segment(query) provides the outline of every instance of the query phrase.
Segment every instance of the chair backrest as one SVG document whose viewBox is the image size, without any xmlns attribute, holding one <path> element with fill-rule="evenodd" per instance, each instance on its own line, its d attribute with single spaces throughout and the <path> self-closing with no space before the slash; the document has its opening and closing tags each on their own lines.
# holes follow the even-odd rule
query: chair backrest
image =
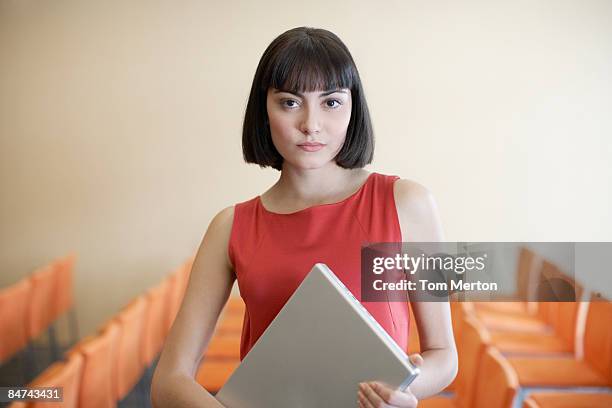
<svg viewBox="0 0 612 408">
<path fill-rule="evenodd" d="M 407 350 L 406 350 L 408 354 L 416 353 L 420 353 L 420 340 L 418 332 L 418 328 L 416 324 L 416 321 L 414 317 L 413 308 L 409 306 L 409 312 L 408 337 L 408 341 Z"/>
<path fill-rule="evenodd" d="M 553 326 L 556 333 L 565 343 L 569 345 L 570 349 L 573 350 L 576 343 L 576 327 L 578 320 L 578 313 L 580 306 L 580 302 L 560 302 L 558 306 L 559 317 Z"/>
<path fill-rule="evenodd" d="M 558 317 L 558 302 L 542 301 L 543 297 L 548 299 L 552 298 L 552 288 L 548 287 L 548 282 L 554 278 L 560 275 L 558 268 L 552 263 L 548 261 L 541 261 L 540 274 L 537 286 L 536 295 L 538 302 L 537 314 L 539 318 L 549 324 L 551 324 Z"/>
<path fill-rule="evenodd" d="M 576 340 L 576 327 L 580 303 L 583 293 L 583 287 L 576 282 L 574 278 L 569 276 L 564 273 L 555 265 L 547 261 L 542 262 L 540 285 L 538 295 L 542 297 L 538 307 L 538 313 L 539 317 L 552 326 L 559 337 L 573 350 Z M 573 299 L 573 301 L 550 301 L 559 298 L 564 300 Z"/>
<path fill-rule="evenodd" d="M 462 305 L 462 302 L 454 300 L 449 302 L 451 314 L 451 320 L 455 343 L 457 345 L 459 344 L 461 335 L 461 326 L 464 316 L 468 313 Z"/>
<path fill-rule="evenodd" d="M 137 383 L 144 371 L 144 367 L 141 357 L 141 348 L 143 345 L 144 332 L 148 303 L 147 299 L 143 296 L 139 296 L 131 302 L 116 316 L 116 321 L 121 325 L 121 331 L 117 359 L 117 396 L 119 400 L 123 399 Z"/>
<path fill-rule="evenodd" d="M 180 293 L 181 302 L 187 289 L 187 288 L 190 277 L 193 264 L 193 260 L 188 260 L 183 264 L 178 273 L 181 274 L 179 281 L 181 282 Z"/>
<path fill-rule="evenodd" d="M 507 360 L 502 356 L 498 350 L 493 347 L 488 347 L 481 358 L 478 373 L 477 383 L 475 387 L 474 401 L 470 407 L 479 408 L 511 408 L 519 386 L 518 381 L 517 374 Z"/>
<path fill-rule="evenodd" d="M 230 334 L 228 335 L 214 335 L 211 339 L 204 353 L 204 359 L 231 359 L 240 360 L 240 334 Z"/>
<path fill-rule="evenodd" d="M 535 267 L 534 263 L 536 260 L 536 256 L 532 251 L 525 247 L 521 247 L 519 253 L 519 257 L 517 271 L 517 298 L 522 301 L 530 300 L 531 290 L 531 286 L 537 284 L 537 279 L 533 279 L 534 275 L 540 271 Z"/>
<path fill-rule="evenodd" d="M 73 273 L 76 256 L 75 254 L 70 254 L 62 258 L 58 259 L 53 263 L 56 269 L 56 280 L 55 309 L 54 313 L 56 318 L 67 312 L 74 305 L 73 282 Z"/>
<path fill-rule="evenodd" d="M 17 401 L 10 404 L 9 404 L 7 408 L 28 408 L 27 402 L 21 401 Z"/>
<path fill-rule="evenodd" d="M 548 320 L 554 329 L 557 335 L 573 350 L 576 340 L 576 326 L 578 318 L 578 312 L 583 293 L 583 288 L 574 278 L 567 275 L 557 268 L 550 268 L 543 273 L 550 279 L 554 279 L 553 290 L 557 287 L 562 287 L 562 290 L 572 290 L 574 301 L 554 302 L 548 302 L 549 312 Z M 559 294 L 564 297 L 567 294 Z"/>
<path fill-rule="evenodd" d="M 83 357 L 78 353 L 72 353 L 66 361 L 58 362 L 51 365 L 32 382 L 31 387 L 63 387 L 63 402 L 33 402 L 27 405 L 32 408 L 53 408 L 57 407 L 68 408 L 79 407 L 78 400 L 81 376 L 83 364 Z"/>
<path fill-rule="evenodd" d="M 184 274 L 183 284 L 184 283 L 183 289 L 183 293 L 184 293 L 188 283 L 191 273 L 195 259 L 195 257 L 189 257 L 184 263 L 182 271 Z"/>
<path fill-rule="evenodd" d="M 168 307 L 166 319 L 167 330 L 170 329 L 175 319 L 183 299 L 184 291 L 186 285 L 185 278 L 186 280 L 185 265 L 182 265 L 168 277 L 169 281 L 168 298 Z"/>
<path fill-rule="evenodd" d="M 226 304 L 222 313 L 224 313 L 243 316 L 246 308 L 245 304 L 242 298 L 238 296 L 230 296 Z"/>
<path fill-rule="evenodd" d="M 471 408 L 473 405 L 475 388 L 478 378 L 478 370 L 482 356 L 488 346 L 491 342 L 490 336 L 486 330 L 478 320 L 469 315 L 464 315 L 461 325 L 461 338 L 458 347 L 458 351 L 459 367 L 456 382 L 457 404 L 463 408 Z"/>
<path fill-rule="evenodd" d="M 539 298 L 546 298 L 554 301 L 555 299 L 572 300 L 579 301 L 582 287 L 577 287 L 575 279 L 562 271 L 560 268 L 553 263 L 548 261 L 542 261 L 538 291 Z"/>
<path fill-rule="evenodd" d="M 27 318 L 28 314 L 28 305 L 31 299 L 31 293 L 32 285 L 31 280 L 26 278 L 10 286 L 0 290 L 0 362 L 7 361 L 17 352 L 25 347 L 29 339 L 28 334 Z"/>
<path fill-rule="evenodd" d="M 178 310 L 177 306 L 178 304 L 177 278 L 177 274 L 173 273 L 164 278 L 166 279 L 168 288 L 167 287 L 166 302 L 167 305 L 165 317 L 164 319 L 165 321 L 166 335 L 172 326 Z"/>
<path fill-rule="evenodd" d="M 30 277 L 32 284 L 32 288 L 28 316 L 28 332 L 30 338 L 37 338 L 54 320 L 56 284 L 57 280 L 56 269 L 51 264 L 35 271 Z"/>
<path fill-rule="evenodd" d="M 612 386 L 612 302 L 594 294 L 589 304 L 584 335 L 584 358 L 594 369 L 607 378 Z"/>
<path fill-rule="evenodd" d="M 169 284 L 168 286 L 168 280 L 164 279 L 161 283 L 147 291 L 146 296 L 148 300 L 148 306 L 147 317 L 145 327 L 145 335 L 143 336 L 142 359 L 144 366 L 149 366 L 153 361 L 161 349 L 165 340 L 166 332 L 165 320 L 166 314 Z"/>
<path fill-rule="evenodd" d="M 78 399 L 80 407 L 105 408 L 113 408 L 117 406 L 112 387 L 113 369 L 113 359 L 108 357 L 112 356 L 113 339 L 114 333 L 110 330 L 106 330 L 82 340 L 73 347 L 69 354 L 77 353 L 83 356 L 83 365 L 80 390 Z"/>
<path fill-rule="evenodd" d="M 219 318 L 216 329 L 216 334 L 222 335 L 241 334 L 243 329 L 244 322 L 244 318 L 243 316 L 227 314 L 228 315 L 221 315 Z"/>
<path fill-rule="evenodd" d="M 112 400 L 117 401 L 119 400 L 118 392 L 119 384 L 118 386 L 119 356 L 119 352 L 121 337 L 121 325 L 114 319 L 109 321 L 108 321 L 100 328 L 99 332 L 101 336 L 105 336 L 109 338 L 109 350 L 108 359 L 110 363 L 111 371 L 111 394 Z"/>
</svg>

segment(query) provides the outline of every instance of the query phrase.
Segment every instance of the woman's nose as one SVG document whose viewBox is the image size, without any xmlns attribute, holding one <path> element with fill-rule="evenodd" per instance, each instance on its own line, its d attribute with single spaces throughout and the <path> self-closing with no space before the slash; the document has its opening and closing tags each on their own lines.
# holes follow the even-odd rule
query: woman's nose
<svg viewBox="0 0 612 408">
<path fill-rule="evenodd" d="M 317 113 L 310 109 L 305 111 L 301 122 L 300 127 L 301 132 L 306 135 L 317 134 L 320 132 L 321 125 L 320 124 L 320 120 Z"/>
</svg>

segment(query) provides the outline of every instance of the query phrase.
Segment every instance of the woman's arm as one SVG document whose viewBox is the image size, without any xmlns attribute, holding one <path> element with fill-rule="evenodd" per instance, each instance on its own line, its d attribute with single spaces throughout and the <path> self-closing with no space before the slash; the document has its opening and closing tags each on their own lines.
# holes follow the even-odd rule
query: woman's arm
<svg viewBox="0 0 612 408">
<path fill-rule="evenodd" d="M 193 264 L 188 286 L 178 314 L 167 338 L 153 378 L 151 393 L 154 408 L 173 407 L 198 408 L 223 406 L 199 384 L 194 380 L 203 352 L 213 333 L 220 313 L 229 296 L 235 277 L 231 264 L 228 258 L 227 249 L 233 221 L 233 207 L 228 207 L 217 214 L 211 222 L 203 239 Z"/>
<path fill-rule="evenodd" d="M 411 304 L 417 324 L 423 362 L 420 367 L 421 373 L 409 387 L 414 396 L 419 400 L 429 397 L 438 393 L 448 386 L 456 376 L 457 370 L 457 353 L 453 337 L 449 304 L 445 302 L 415 302 Z"/>
<path fill-rule="evenodd" d="M 457 353 L 452 328 L 450 309 L 448 302 L 412 302 L 411 305 L 418 328 L 421 353 L 424 361 L 421 367 L 421 373 L 409 388 L 419 400 L 433 395 L 441 391 L 452 382 L 456 375 L 457 369 Z M 432 194 L 424 187 L 414 182 L 402 179 L 395 182 L 394 189 L 394 195 L 402 232 L 402 239 L 406 242 L 439 242 L 444 241 L 444 234 L 436 202 Z"/>
<path fill-rule="evenodd" d="M 418 328 L 422 359 L 413 355 L 410 360 L 419 362 L 421 373 L 409 387 L 407 392 L 400 392 L 392 389 L 383 384 L 370 382 L 360 385 L 359 406 L 368 408 L 384 406 L 389 407 L 416 407 L 417 401 L 438 393 L 451 383 L 457 373 L 457 354 L 452 329 L 449 302 L 413 302 L 411 305 Z M 404 242 L 438 242 L 444 240 L 440 219 L 434 198 L 428 190 L 417 183 L 406 180 L 397 180 L 394 185 L 394 196 Z"/>
</svg>

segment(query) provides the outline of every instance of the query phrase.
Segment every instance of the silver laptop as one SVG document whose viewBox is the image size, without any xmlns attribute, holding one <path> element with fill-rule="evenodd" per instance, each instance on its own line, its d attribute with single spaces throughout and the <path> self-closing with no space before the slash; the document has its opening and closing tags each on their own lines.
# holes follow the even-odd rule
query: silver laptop
<svg viewBox="0 0 612 408">
<path fill-rule="evenodd" d="M 325 407 L 356 407 L 358 383 L 363 381 L 378 380 L 403 390 L 407 387 L 418 374 L 418 369 L 411 364 L 406 354 L 325 264 L 317 263 L 313 268 L 215 397 L 228 408 Z"/>
</svg>

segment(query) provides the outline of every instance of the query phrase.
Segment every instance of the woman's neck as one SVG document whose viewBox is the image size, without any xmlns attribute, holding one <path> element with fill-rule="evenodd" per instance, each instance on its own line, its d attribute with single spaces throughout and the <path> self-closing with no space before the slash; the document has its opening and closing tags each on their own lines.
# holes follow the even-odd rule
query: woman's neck
<svg viewBox="0 0 612 408">
<path fill-rule="evenodd" d="M 288 211 L 305 208 L 310 206 L 338 202 L 351 195 L 361 187 L 369 175 L 365 169 L 344 169 L 331 162 L 330 165 L 322 168 L 314 169 L 297 169 L 289 165 L 284 164 L 279 179 L 264 195 L 266 202 L 271 207 L 278 208 Z"/>
</svg>

